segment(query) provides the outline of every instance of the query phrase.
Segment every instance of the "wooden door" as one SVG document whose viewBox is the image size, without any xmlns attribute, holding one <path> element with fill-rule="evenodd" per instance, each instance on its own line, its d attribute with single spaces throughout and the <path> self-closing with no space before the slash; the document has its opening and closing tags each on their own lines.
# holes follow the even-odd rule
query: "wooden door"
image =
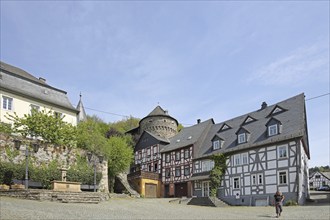
<svg viewBox="0 0 330 220">
<path fill-rule="evenodd" d="M 157 185 L 155 184 L 150 184 L 146 183 L 145 186 L 145 197 L 148 198 L 157 198 Z"/>
</svg>

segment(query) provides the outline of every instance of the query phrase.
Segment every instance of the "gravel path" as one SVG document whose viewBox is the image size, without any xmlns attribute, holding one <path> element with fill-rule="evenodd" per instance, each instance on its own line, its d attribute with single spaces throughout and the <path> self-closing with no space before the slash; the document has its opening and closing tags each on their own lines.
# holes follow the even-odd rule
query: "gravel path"
<svg viewBox="0 0 330 220">
<path fill-rule="evenodd" d="M 20 219 L 47 219 L 51 220 L 60 219 L 275 219 L 275 211 L 273 207 L 207 207 L 193 206 L 169 203 L 169 199 L 110 199 L 109 201 L 98 204 L 77 204 L 71 203 L 67 204 L 63 203 L 44 201 L 43 202 L 37 201 L 17 199 L 8 197 L 0 197 L 0 220 L 11 219 L 19 220 Z M 320 205 L 285 207 L 282 215 L 280 219 L 330 219 L 330 203 Z"/>
</svg>

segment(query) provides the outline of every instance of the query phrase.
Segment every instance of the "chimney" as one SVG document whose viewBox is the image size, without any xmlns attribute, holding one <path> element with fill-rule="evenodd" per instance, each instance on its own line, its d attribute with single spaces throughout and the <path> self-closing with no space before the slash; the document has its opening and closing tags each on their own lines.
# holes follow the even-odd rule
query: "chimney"
<svg viewBox="0 0 330 220">
<path fill-rule="evenodd" d="M 39 81 L 44 82 L 42 83 L 46 83 L 46 79 L 45 79 L 41 77 L 39 77 Z"/>
<path fill-rule="evenodd" d="M 263 102 L 261 106 L 261 110 L 265 109 L 267 107 L 267 103 L 265 102 Z"/>
<path fill-rule="evenodd" d="M 201 123 L 201 119 L 197 119 L 197 124 Z"/>
</svg>

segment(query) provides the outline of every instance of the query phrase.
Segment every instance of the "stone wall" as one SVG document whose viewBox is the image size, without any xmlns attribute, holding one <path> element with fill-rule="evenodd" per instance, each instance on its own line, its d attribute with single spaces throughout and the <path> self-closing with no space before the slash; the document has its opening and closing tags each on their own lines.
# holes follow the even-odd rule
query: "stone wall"
<svg viewBox="0 0 330 220">
<path fill-rule="evenodd" d="M 175 120 L 173 118 L 165 116 L 149 116 L 140 121 L 140 127 L 141 131 L 148 131 L 156 135 L 158 135 L 164 138 L 170 138 L 176 135 L 177 133 L 177 124 Z"/>
<path fill-rule="evenodd" d="M 35 166 L 42 164 L 48 165 L 51 161 L 55 160 L 59 162 L 63 166 L 69 167 L 77 162 L 77 155 L 85 156 L 87 161 L 87 151 L 77 148 L 70 148 L 62 146 L 57 146 L 50 144 L 44 143 L 40 143 L 39 151 L 35 153 L 30 147 L 29 153 L 29 157 L 33 158 L 33 162 Z M 26 147 L 32 144 L 35 140 L 22 140 L 18 152 L 15 148 L 15 141 L 16 137 L 6 135 L 0 133 L 0 162 L 11 162 L 15 164 L 22 163 L 20 162 L 25 161 L 25 151 Z M 99 184 L 99 191 L 104 192 L 109 192 L 108 183 L 108 164 L 106 160 L 101 164 L 97 163 L 97 172 L 102 172 L 102 178 Z"/>
</svg>

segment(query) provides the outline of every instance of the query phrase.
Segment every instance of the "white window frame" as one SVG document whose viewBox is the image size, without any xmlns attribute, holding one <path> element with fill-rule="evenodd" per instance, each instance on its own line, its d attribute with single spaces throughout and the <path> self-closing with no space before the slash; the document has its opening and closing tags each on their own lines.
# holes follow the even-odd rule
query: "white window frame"
<svg viewBox="0 0 330 220">
<path fill-rule="evenodd" d="M 251 177 L 251 181 L 252 185 L 257 185 L 257 174 L 253 174 Z"/>
<path fill-rule="evenodd" d="M 185 149 L 184 152 L 184 159 L 189 159 L 190 157 L 190 150 L 189 149 Z"/>
<path fill-rule="evenodd" d="M 201 172 L 200 161 L 195 161 L 194 164 L 194 173 L 200 173 Z"/>
<path fill-rule="evenodd" d="M 166 163 L 170 163 L 171 161 L 171 157 L 170 153 L 166 153 L 165 156 L 165 161 Z"/>
<path fill-rule="evenodd" d="M 171 169 L 169 168 L 165 168 L 165 178 L 170 178 L 171 174 Z"/>
<path fill-rule="evenodd" d="M 288 183 L 288 172 L 285 170 L 280 170 L 282 171 L 278 171 L 278 184 L 281 185 L 287 185 Z"/>
<path fill-rule="evenodd" d="M 31 114 L 33 110 L 36 110 L 38 113 L 40 109 L 40 106 L 33 104 L 31 104 L 30 107 L 30 112 Z"/>
<path fill-rule="evenodd" d="M 189 176 L 190 174 L 190 167 L 191 166 L 188 165 L 184 166 L 184 174 L 185 176 Z"/>
<path fill-rule="evenodd" d="M 242 165 L 244 165 L 249 164 L 248 153 L 246 152 L 247 153 L 243 153 L 241 154 L 242 160 L 241 158 Z"/>
<path fill-rule="evenodd" d="M 214 161 L 212 160 L 206 160 L 202 161 L 202 172 L 206 172 L 212 170 L 214 166 Z"/>
<path fill-rule="evenodd" d="M 268 136 L 273 136 L 278 134 L 279 133 L 278 124 L 272 124 L 274 125 L 269 125 L 268 128 Z"/>
<path fill-rule="evenodd" d="M 213 150 L 217 150 L 220 149 L 220 140 L 217 140 L 213 141 Z"/>
<path fill-rule="evenodd" d="M 194 181 L 194 188 L 197 189 L 201 189 L 202 188 L 202 184 L 201 181 Z"/>
<path fill-rule="evenodd" d="M 241 158 L 240 159 L 241 155 L 239 154 L 236 155 L 234 155 L 234 166 L 242 165 L 241 164 L 240 162 Z"/>
<path fill-rule="evenodd" d="M 138 151 L 138 160 L 141 160 L 142 158 L 142 151 Z"/>
<path fill-rule="evenodd" d="M 242 134 L 238 134 L 238 144 L 239 144 L 247 142 L 246 133 L 240 133 Z"/>
<path fill-rule="evenodd" d="M 288 146 L 286 145 L 280 145 L 282 146 L 278 146 L 278 157 L 279 159 L 284 158 L 288 158 Z"/>
<path fill-rule="evenodd" d="M 240 189 L 240 177 L 233 177 L 233 189 Z"/>
<path fill-rule="evenodd" d="M 155 156 L 158 152 L 158 146 L 156 145 L 157 146 L 153 146 L 153 153 Z"/>
<path fill-rule="evenodd" d="M 11 111 L 13 110 L 13 98 L 6 96 L 2 96 L 2 108 L 6 110 Z"/>
</svg>

